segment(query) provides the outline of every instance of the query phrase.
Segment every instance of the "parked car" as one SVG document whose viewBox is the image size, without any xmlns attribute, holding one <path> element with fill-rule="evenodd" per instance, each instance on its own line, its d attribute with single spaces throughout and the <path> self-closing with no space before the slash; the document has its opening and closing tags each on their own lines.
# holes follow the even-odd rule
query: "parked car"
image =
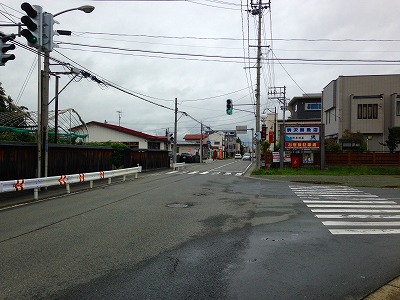
<svg viewBox="0 0 400 300">
<path fill-rule="evenodd" d="M 249 160 L 250 162 L 251 158 L 251 154 L 249 153 L 244 153 L 243 158 L 242 156 L 242 160 Z"/>
<path fill-rule="evenodd" d="M 234 157 L 236 161 L 236 159 L 241 159 L 242 157 L 240 153 L 236 153 Z"/>
<path fill-rule="evenodd" d="M 183 162 L 188 162 L 186 163 L 192 162 L 192 155 L 189 153 L 181 153 L 180 157 L 180 161 Z"/>
</svg>

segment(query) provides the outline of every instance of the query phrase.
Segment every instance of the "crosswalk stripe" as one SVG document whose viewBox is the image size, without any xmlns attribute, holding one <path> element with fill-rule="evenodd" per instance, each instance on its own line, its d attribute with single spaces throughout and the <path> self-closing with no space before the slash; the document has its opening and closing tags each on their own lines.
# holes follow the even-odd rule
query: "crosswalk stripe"
<svg viewBox="0 0 400 300">
<path fill-rule="evenodd" d="M 207 171 L 203 172 L 199 173 L 199 174 L 204 175 L 209 173 L 209 171 Z"/>
<path fill-rule="evenodd" d="M 351 204 L 347 205 L 339 204 L 307 204 L 308 207 L 313 208 L 399 208 L 400 210 L 400 205 L 365 205 Z"/>
<path fill-rule="evenodd" d="M 323 221 L 322 223 L 327 226 L 400 226 L 400 222 L 399 221 L 387 222 L 381 222 L 377 221 L 373 222 L 364 222 L 356 221 L 352 222 L 348 221 Z"/>
<path fill-rule="evenodd" d="M 165 174 L 173 174 L 178 172 L 176 169 L 175 171 L 168 172 Z"/>
<path fill-rule="evenodd" d="M 318 215 L 314 215 L 318 218 L 323 219 L 359 219 L 357 218 L 364 219 L 400 219 L 400 215 L 392 215 L 372 214 L 351 214 L 347 215 L 339 214 L 322 214 Z"/>
<path fill-rule="evenodd" d="M 186 174 L 191 175 L 198 173 L 200 171 L 193 171 Z"/>
<path fill-rule="evenodd" d="M 369 235 L 376 234 L 400 234 L 400 229 L 329 229 L 330 232 L 335 235 L 353 235 L 355 234 L 360 235 L 365 234 Z"/>
<path fill-rule="evenodd" d="M 335 204 L 339 203 L 344 204 L 385 204 L 396 204 L 396 202 L 392 201 L 376 200 L 372 201 L 358 201 L 360 200 L 354 201 L 345 201 L 347 200 L 342 201 L 338 200 L 336 201 L 332 200 L 334 201 L 326 200 L 328 201 L 322 200 L 303 200 L 304 203 L 309 204 L 318 204 L 316 203 L 323 204 Z"/>
<path fill-rule="evenodd" d="M 312 212 L 317 213 L 342 213 L 353 212 L 378 213 L 400 213 L 400 210 L 393 210 L 383 209 L 379 210 L 365 209 L 359 209 L 353 208 L 355 209 L 311 209 Z"/>
<path fill-rule="evenodd" d="M 339 186 L 335 187 L 307 186 L 289 186 L 293 191 L 322 223 L 333 235 L 359 235 L 368 234 L 372 235 L 385 234 L 400 234 L 400 206 L 397 202 L 352 188 Z"/>
</svg>

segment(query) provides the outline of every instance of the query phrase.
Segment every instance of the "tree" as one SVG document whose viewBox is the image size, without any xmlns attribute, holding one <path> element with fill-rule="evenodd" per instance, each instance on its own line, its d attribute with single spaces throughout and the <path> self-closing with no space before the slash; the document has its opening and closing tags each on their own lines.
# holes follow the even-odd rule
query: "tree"
<svg viewBox="0 0 400 300">
<path fill-rule="evenodd" d="M 385 142 L 386 143 L 380 143 L 380 144 L 389 148 L 390 153 L 393 153 L 396 149 L 400 143 L 400 127 L 391 127 L 393 128 L 388 128 L 389 133 L 388 138 Z"/>
<path fill-rule="evenodd" d="M 325 151 L 328 152 L 340 152 L 340 146 L 336 141 L 335 139 L 329 138 L 327 139 L 325 139 Z"/>
<path fill-rule="evenodd" d="M 340 140 L 341 143 L 347 143 L 352 145 L 346 149 L 348 150 L 358 152 L 363 152 L 367 150 L 367 144 L 362 133 L 358 131 L 359 132 L 354 133 L 348 130 L 345 130 L 341 139 Z"/>
</svg>

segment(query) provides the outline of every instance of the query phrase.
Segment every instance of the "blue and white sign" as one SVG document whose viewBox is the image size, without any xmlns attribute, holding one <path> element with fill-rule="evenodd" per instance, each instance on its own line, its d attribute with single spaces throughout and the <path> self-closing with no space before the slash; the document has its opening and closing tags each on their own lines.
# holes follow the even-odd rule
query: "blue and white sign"
<svg viewBox="0 0 400 300">
<path fill-rule="evenodd" d="M 320 130 L 319 126 L 290 126 L 286 127 L 285 128 L 285 133 L 304 134 L 309 134 L 311 133 L 316 134 L 320 132 Z"/>
<path fill-rule="evenodd" d="M 285 141 L 291 142 L 292 141 L 319 141 L 320 139 L 320 138 L 319 134 L 286 134 L 285 137 Z"/>
</svg>

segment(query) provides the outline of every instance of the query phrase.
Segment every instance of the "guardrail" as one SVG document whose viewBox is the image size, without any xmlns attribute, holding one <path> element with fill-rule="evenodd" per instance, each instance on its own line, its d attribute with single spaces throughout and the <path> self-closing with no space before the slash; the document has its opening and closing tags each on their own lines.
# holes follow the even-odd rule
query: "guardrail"
<svg viewBox="0 0 400 300">
<path fill-rule="evenodd" d="M 137 167 L 106 171 L 65 175 L 38 178 L 26 179 L 11 180 L 5 181 L 0 181 L 0 193 L 5 192 L 21 191 L 22 190 L 34 189 L 34 199 L 38 201 L 38 195 L 39 189 L 51 186 L 62 185 L 66 185 L 66 192 L 70 194 L 70 184 L 75 183 L 81 183 L 89 181 L 90 183 L 90 188 L 93 188 L 93 180 L 108 179 L 108 184 L 111 184 L 111 179 L 114 177 L 123 176 L 123 181 L 125 181 L 127 175 L 135 174 L 135 178 L 137 179 L 138 173 L 142 171 L 142 166 Z"/>
<path fill-rule="evenodd" d="M 185 162 L 181 162 L 183 163 L 173 163 L 173 167 L 172 165 L 173 170 L 179 170 L 179 168 L 184 168 L 185 166 Z"/>
</svg>

